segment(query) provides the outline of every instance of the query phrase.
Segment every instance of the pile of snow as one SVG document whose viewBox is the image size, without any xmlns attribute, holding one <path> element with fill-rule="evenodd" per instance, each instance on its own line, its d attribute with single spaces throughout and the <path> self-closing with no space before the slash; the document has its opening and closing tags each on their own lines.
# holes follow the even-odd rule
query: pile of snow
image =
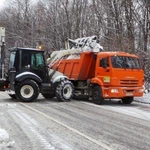
<svg viewBox="0 0 150 150">
<path fill-rule="evenodd" d="M 9 135 L 6 131 L 6 130 L 0 128 L 0 150 L 6 150 L 6 148 L 8 148 L 13 147 L 11 146 L 15 143 L 14 142 L 10 142 Z"/>
<path fill-rule="evenodd" d="M 92 37 L 87 37 L 75 39 L 76 40 L 68 39 L 68 46 L 67 44 L 68 49 L 64 50 L 56 51 L 52 52 L 51 57 L 47 59 L 47 63 L 49 66 L 50 67 L 58 61 L 61 61 L 63 59 L 80 59 L 80 54 L 83 52 L 93 52 L 97 53 L 98 52 L 103 51 L 103 47 L 99 44 L 96 36 L 90 36 Z"/>
<path fill-rule="evenodd" d="M 73 40 L 69 39 L 69 41 L 72 45 L 71 49 L 79 49 L 80 47 L 81 51 L 82 52 L 90 51 L 93 52 L 99 52 L 103 50 L 103 47 L 100 45 L 98 39 L 97 41 L 97 36 L 93 36 L 89 37 L 80 38 Z"/>
</svg>

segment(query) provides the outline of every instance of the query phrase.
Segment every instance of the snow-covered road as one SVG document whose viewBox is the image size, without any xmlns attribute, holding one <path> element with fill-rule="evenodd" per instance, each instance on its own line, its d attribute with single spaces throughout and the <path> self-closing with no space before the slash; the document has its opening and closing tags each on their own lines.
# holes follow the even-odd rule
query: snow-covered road
<svg viewBox="0 0 150 150">
<path fill-rule="evenodd" d="M 130 105 L 123 105 L 122 103 L 118 103 L 118 101 L 105 101 L 104 105 L 101 106 L 93 104 L 92 102 L 80 101 L 73 101 L 66 103 L 61 103 L 54 99 L 50 101 L 44 100 L 42 96 L 39 97 L 37 101 L 30 103 L 22 103 L 15 100 L 10 99 L 6 93 L 0 92 L 0 150 L 42 150 L 48 149 L 53 150 L 57 149 L 66 150 L 81 150 L 79 149 L 99 150 L 103 149 L 114 150 L 118 149 L 121 150 L 131 149 L 132 150 L 136 149 L 149 150 L 150 148 L 150 128 L 150 105 L 139 102 L 134 102 Z M 145 97 L 145 102 L 148 101 L 149 97 Z"/>
<path fill-rule="evenodd" d="M 146 93 L 148 94 L 144 94 L 143 97 L 137 98 L 135 98 L 135 101 L 147 104 L 150 104 L 150 93 Z"/>
</svg>

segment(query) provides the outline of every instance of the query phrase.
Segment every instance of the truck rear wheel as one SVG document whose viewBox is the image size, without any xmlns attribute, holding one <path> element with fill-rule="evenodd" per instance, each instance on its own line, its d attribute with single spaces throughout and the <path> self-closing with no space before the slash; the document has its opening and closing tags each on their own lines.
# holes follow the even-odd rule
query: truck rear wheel
<svg viewBox="0 0 150 150">
<path fill-rule="evenodd" d="M 38 85 L 35 81 L 31 80 L 26 80 L 18 84 L 15 91 L 16 91 L 16 94 L 17 98 L 25 102 L 30 102 L 36 99 L 37 99 L 37 98 L 39 94 L 39 89 Z"/>
<path fill-rule="evenodd" d="M 126 98 L 122 98 L 123 105 L 124 104 L 131 104 L 134 98 L 132 97 L 124 97 Z"/>
<path fill-rule="evenodd" d="M 73 85 L 70 81 L 66 80 L 62 80 L 64 81 L 61 81 L 58 85 L 56 89 L 56 96 L 59 101 L 61 101 L 65 102 L 70 101 L 73 96 L 74 89 Z"/>
<path fill-rule="evenodd" d="M 103 99 L 101 87 L 97 85 L 95 86 L 94 87 L 92 93 L 92 98 L 94 103 L 97 104 L 102 105 L 104 99 Z"/>
</svg>

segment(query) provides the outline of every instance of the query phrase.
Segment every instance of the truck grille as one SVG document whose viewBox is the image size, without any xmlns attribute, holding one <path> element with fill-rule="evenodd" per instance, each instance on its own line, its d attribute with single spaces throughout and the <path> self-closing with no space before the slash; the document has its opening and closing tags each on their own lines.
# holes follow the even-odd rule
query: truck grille
<svg viewBox="0 0 150 150">
<path fill-rule="evenodd" d="M 138 84 L 138 80 L 120 80 L 121 87 L 122 86 L 137 86 Z"/>
</svg>

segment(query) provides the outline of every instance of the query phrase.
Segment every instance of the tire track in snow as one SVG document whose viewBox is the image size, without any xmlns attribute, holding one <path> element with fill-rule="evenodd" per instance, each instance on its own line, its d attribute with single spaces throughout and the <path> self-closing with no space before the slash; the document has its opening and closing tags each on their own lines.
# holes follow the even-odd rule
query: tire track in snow
<svg viewBox="0 0 150 150">
<path fill-rule="evenodd" d="M 32 118 L 28 115 L 19 109 L 15 107 L 14 109 L 14 105 L 12 105 L 12 109 L 10 110 L 10 114 L 15 121 L 16 122 L 18 123 L 20 127 L 29 138 L 31 142 L 34 149 L 45 150 L 53 150 L 60 149 L 71 150 L 72 148 L 60 142 L 59 141 L 59 137 L 58 137 L 54 135 L 48 134 L 49 140 L 44 136 L 41 134 L 45 134 L 45 129 L 41 127 L 39 123 L 34 119 Z M 11 107 L 11 105 L 8 106 Z M 57 147 L 58 145 L 58 149 Z M 57 146 L 54 146 L 55 145 Z"/>
<path fill-rule="evenodd" d="M 81 102 L 81 103 L 91 106 L 107 110 L 111 111 L 110 110 L 115 112 L 123 114 L 137 118 L 142 119 L 149 121 L 150 121 L 150 112 L 149 112 L 139 109 L 142 108 L 141 104 L 139 108 L 137 107 L 131 107 L 131 105 L 127 106 L 128 105 L 123 106 L 123 104 L 121 108 L 120 105 L 118 108 L 117 104 L 115 107 L 113 106 L 108 105 L 107 107 L 106 105 L 104 106 L 96 105 L 92 103 L 85 102 Z"/>
<path fill-rule="evenodd" d="M 40 149 L 44 150 L 46 149 L 47 150 L 56 150 L 56 148 L 43 136 L 39 133 L 38 129 L 37 129 L 39 125 L 38 124 L 35 120 L 26 114 L 19 110 L 20 109 L 14 108 L 16 109 L 11 110 L 11 116 L 16 120 L 14 121 L 19 122 L 20 127 L 27 135 L 30 139 L 32 144 L 33 144 L 33 148 L 39 150 L 37 149 L 42 150 Z"/>
<path fill-rule="evenodd" d="M 30 110 L 31 110 L 37 113 L 42 116 L 43 116 L 48 119 L 49 119 L 54 122 L 64 127 L 77 134 L 94 143 L 105 149 L 109 150 L 113 150 L 114 149 L 109 146 L 109 145 L 102 143 L 102 142 L 92 138 L 92 137 L 89 136 L 71 127 L 59 121 L 54 118 L 49 116 L 42 112 L 34 108 L 23 103 L 20 103 L 21 105 L 29 109 Z"/>
</svg>

